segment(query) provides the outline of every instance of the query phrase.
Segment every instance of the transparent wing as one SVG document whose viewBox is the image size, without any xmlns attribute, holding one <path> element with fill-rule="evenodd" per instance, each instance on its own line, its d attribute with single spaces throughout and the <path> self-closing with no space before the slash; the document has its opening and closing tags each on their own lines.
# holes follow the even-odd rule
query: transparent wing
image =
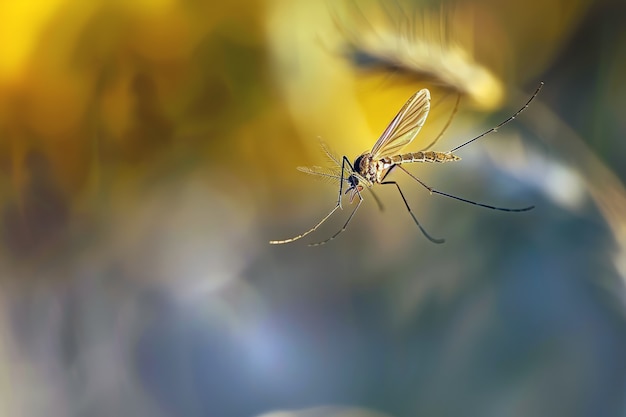
<svg viewBox="0 0 626 417">
<path fill-rule="evenodd" d="M 428 89 L 422 89 L 413 95 L 404 105 L 385 130 L 370 152 L 375 160 L 376 159 L 397 154 L 416 137 L 427 118 L 430 108 L 430 94 Z"/>
</svg>

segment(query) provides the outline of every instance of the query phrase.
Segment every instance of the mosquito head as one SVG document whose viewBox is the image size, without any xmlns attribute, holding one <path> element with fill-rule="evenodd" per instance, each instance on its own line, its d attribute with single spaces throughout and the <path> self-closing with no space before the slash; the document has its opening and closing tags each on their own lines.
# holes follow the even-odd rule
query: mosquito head
<svg viewBox="0 0 626 417">
<path fill-rule="evenodd" d="M 348 190 L 346 192 L 351 189 L 355 189 L 355 188 L 359 187 L 359 180 L 357 176 L 353 174 L 347 178 L 347 181 L 349 185 L 349 186 Z"/>
<path fill-rule="evenodd" d="M 349 185 L 349 186 L 345 193 L 346 194 L 350 193 L 350 202 L 352 202 L 355 196 L 359 194 L 363 189 L 363 186 L 359 184 L 359 179 L 357 175 L 353 174 L 346 179 Z"/>
</svg>

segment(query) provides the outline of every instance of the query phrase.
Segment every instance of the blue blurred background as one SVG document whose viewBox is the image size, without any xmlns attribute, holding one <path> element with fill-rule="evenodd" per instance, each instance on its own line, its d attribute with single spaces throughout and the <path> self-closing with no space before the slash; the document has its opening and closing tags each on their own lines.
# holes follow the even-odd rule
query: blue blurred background
<svg viewBox="0 0 626 417">
<path fill-rule="evenodd" d="M 119 1 L 34 0 L 0 3 L 0 192 L 2 196 L 0 268 L 0 415 L 12 416 L 626 416 L 626 194 L 625 141 L 626 5 L 618 0 L 506 3 L 493 0 L 320 2 L 277 0 L 201 1 L 197 0 Z M 267 241 L 294 236 L 314 226 L 336 203 L 337 184 L 318 182 L 294 168 L 329 163 L 319 151 L 318 136 L 350 161 L 370 147 L 409 96 L 422 87 L 431 89 L 432 107 L 426 126 L 406 151 L 420 151 L 444 128 L 460 96 L 459 110 L 435 150 L 447 151 L 502 121 L 526 102 L 541 80 L 546 84 L 532 105 L 509 125 L 458 151 L 460 163 L 406 167 L 432 187 L 468 199 L 504 207 L 537 206 L 526 213 L 501 213 L 430 194 L 402 172 L 393 173 L 418 219 L 433 236 L 446 238 L 445 245 L 431 244 L 416 228 L 394 188 L 378 187 L 382 213 L 369 193 L 346 232 L 325 246 L 307 247 L 339 231 L 349 213 L 347 205 L 316 232 L 288 245 L 272 246 Z"/>
</svg>

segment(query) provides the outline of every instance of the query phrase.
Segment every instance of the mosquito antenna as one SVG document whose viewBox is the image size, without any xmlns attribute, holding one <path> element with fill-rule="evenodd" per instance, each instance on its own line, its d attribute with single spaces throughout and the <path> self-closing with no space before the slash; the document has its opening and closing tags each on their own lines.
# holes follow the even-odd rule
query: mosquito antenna
<svg viewBox="0 0 626 417">
<path fill-rule="evenodd" d="M 446 131 L 450 125 L 454 117 L 458 110 L 459 105 L 461 96 L 458 92 L 454 108 L 446 124 L 441 131 L 437 137 L 429 144 L 424 148 L 423 147 L 422 151 L 425 151 L 429 149 L 436 144 Z"/>
<path fill-rule="evenodd" d="M 333 162 L 339 167 L 341 166 L 339 159 L 326 143 L 323 140 L 321 136 L 318 136 L 318 141 L 321 148 L 323 152 L 329 160 Z"/>
<path fill-rule="evenodd" d="M 489 134 L 498 131 L 496 130 L 513 120 L 521 113 L 525 110 L 538 94 L 543 86 L 545 82 L 540 82 L 540 84 L 534 93 L 529 99 L 523 107 L 521 108 L 514 114 L 496 126 L 479 135 L 468 141 L 452 149 L 447 153 L 451 153 L 475 141 L 480 138 Z"/>
<path fill-rule="evenodd" d="M 407 170 L 402 165 L 397 165 L 398 167 L 419 183 L 424 187 L 431 193 L 437 194 L 454 199 L 467 203 L 478 206 L 494 210 L 509 212 L 522 212 L 532 210 L 536 206 L 530 206 L 522 208 L 510 208 L 498 207 L 477 202 L 459 197 L 440 191 L 428 186 L 422 181 Z"/>
</svg>

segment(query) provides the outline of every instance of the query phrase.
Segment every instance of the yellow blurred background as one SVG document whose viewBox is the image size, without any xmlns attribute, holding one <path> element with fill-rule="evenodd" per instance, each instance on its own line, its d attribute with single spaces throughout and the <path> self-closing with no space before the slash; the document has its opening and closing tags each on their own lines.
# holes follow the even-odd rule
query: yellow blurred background
<svg viewBox="0 0 626 417">
<path fill-rule="evenodd" d="M 489 0 L 425 1 L 186 0 L 120 1 L 33 0 L 28 2 L 0 1 L 0 225 L 0 416 L 52 415 L 249 416 L 284 410 L 285 415 L 533 415 L 604 416 L 623 414 L 626 383 L 624 292 L 626 253 L 624 134 L 626 32 L 620 21 L 626 10 L 620 1 L 501 2 Z M 370 147 L 409 96 L 421 88 L 431 89 L 432 107 L 427 123 L 409 151 L 419 151 L 443 130 L 460 96 L 459 110 L 435 150 L 447 151 L 499 123 L 524 104 L 542 79 L 546 86 L 528 109 L 504 128 L 459 151 L 463 160 L 453 165 L 407 167 L 429 185 L 464 198 L 505 207 L 537 206 L 529 213 L 500 213 L 435 196 L 396 172 L 413 211 L 431 234 L 448 239 L 445 245 L 433 245 L 420 234 L 394 190 L 379 190 L 385 209 L 380 214 L 370 194 L 344 234 L 320 249 L 305 246 L 334 234 L 346 220 L 346 209 L 308 237 L 285 246 L 270 246 L 267 241 L 296 235 L 312 227 L 335 204 L 337 188 L 295 171 L 296 166 L 326 165 L 317 137 L 351 160 Z"/>
</svg>

